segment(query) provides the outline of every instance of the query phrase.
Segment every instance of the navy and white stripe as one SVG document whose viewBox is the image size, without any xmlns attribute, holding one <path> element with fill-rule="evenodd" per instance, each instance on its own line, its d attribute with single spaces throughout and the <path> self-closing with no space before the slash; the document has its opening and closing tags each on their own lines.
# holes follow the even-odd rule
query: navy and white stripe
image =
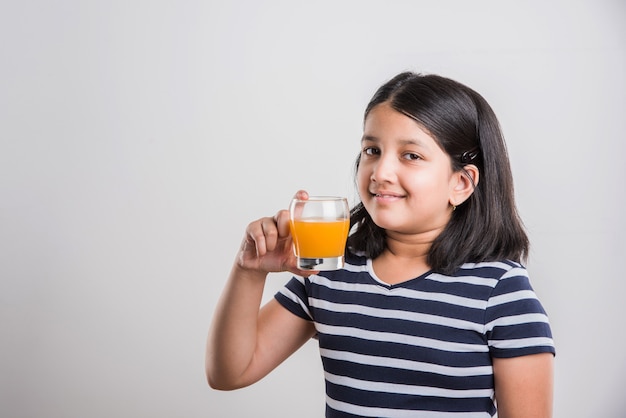
<svg viewBox="0 0 626 418">
<path fill-rule="evenodd" d="M 296 315 L 315 323 L 325 373 L 327 401 L 327 417 L 478 417 L 488 417 L 495 414 L 492 357 L 510 357 L 545 352 L 555 353 L 548 319 L 529 282 L 525 268 L 514 262 L 490 262 L 463 265 L 452 277 L 431 272 L 412 280 L 391 286 L 376 278 L 370 260 L 352 256 L 343 270 L 322 273 L 305 278 L 295 276 L 275 297 L 286 308 Z"/>
</svg>

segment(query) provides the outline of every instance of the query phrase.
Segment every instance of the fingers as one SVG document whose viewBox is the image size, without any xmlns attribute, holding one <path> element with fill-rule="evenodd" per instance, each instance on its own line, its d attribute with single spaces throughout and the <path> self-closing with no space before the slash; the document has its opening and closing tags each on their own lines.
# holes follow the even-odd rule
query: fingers
<svg viewBox="0 0 626 418">
<path fill-rule="evenodd" d="M 289 211 L 285 210 L 281 210 L 273 218 L 275 222 L 277 229 L 279 238 L 287 237 L 290 233 L 289 223 Z"/>
<path fill-rule="evenodd" d="M 276 249 L 279 240 L 290 236 L 289 221 L 289 212 L 286 210 L 281 210 L 273 217 L 268 217 L 262 218 L 250 224 L 247 229 L 247 235 L 255 244 L 257 256 L 262 256 Z"/>
<path fill-rule="evenodd" d="M 300 190 L 295 193 L 294 198 L 301 200 L 308 200 L 309 197 L 308 192 L 307 192 L 304 190 Z"/>
<path fill-rule="evenodd" d="M 261 218 L 249 224 L 246 230 L 246 236 L 241 250 L 242 264 L 249 266 L 255 265 L 256 267 L 264 266 L 264 268 L 281 268 L 290 269 L 295 266 L 295 262 L 291 263 L 293 256 L 293 252 L 291 248 L 289 210 L 281 210 L 273 217 L 267 217 Z M 308 192 L 300 190 L 295 194 L 295 198 L 305 200 L 309 198 Z"/>
<path fill-rule="evenodd" d="M 294 274 L 305 278 L 310 276 L 319 274 L 320 270 L 303 270 L 299 269 L 296 267 L 289 269 L 290 272 Z"/>
<path fill-rule="evenodd" d="M 269 252 L 273 251 L 276 247 L 276 244 L 278 240 L 278 230 L 273 218 L 266 217 L 252 223 L 249 228 L 248 236 L 254 241 L 256 249 L 257 256 L 262 256 Z"/>
<path fill-rule="evenodd" d="M 266 251 L 269 252 L 273 251 L 276 247 L 279 238 L 279 234 L 277 226 L 273 218 L 263 218 L 261 224 L 262 229 L 265 240 Z M 266 254 L 263 253 L 259 255 Z"/>
<path fill-rule="evenodd" d="M 289 211 L 285 210 L 281 210 L 274 216 L 274 220 L 278 228 L 279 238 L 286 237 L 290 234 L 289 223 Z M 309 196 L 308 192 L 304 190 L 299 190 L 294 194 L 294 199 L 303 200 L 308 200 Z"/>
</svg>

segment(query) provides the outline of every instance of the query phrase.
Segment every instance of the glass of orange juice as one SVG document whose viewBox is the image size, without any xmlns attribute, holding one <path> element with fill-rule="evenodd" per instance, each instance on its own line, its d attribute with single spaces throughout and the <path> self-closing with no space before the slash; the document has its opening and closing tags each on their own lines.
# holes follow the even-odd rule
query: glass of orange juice
<svg viewBox="0 0 626 418">
<path fill-rule="evenodd" d="M 312 196 L 305 200 L 294 198 L 290 205 L 290 227 L 298 268 L 304 270 L 335 270 L 344 267 L 344 255 L 346 242 L 349 230 L 349 221 L 350 213 L 347 198 L 337 197 Z"/>
</svg>

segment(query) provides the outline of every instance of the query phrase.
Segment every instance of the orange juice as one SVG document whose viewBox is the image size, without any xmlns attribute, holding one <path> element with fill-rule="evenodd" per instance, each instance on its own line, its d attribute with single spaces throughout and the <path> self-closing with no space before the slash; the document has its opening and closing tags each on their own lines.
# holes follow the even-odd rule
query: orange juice
<svg viewBox="0 0 626 418">
<path fill-rule="evenodd" d="M 296 251 L 296 256 L 304 258 L 321 258 L 340 257 L 344 255 L 347 236 L 349 228 L 349 219 L 343 219 L 333 220 L 325 219 L 307 218 L 309 219 L 293 220 L 290 221 L 290 228 Z"/>
</svg>

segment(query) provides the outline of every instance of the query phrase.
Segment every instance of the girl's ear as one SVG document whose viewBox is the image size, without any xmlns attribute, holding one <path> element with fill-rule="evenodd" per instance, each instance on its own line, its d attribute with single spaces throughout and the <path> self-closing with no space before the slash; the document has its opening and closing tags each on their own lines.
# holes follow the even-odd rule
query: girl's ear
<svg viewBox="0 0 626 418">
<path fill-rule="evenodd" d="M 458 206 L 468 199 L 474 191 L 479 181 L 479 169 L 473 164 L 468 164 L 463 167 L 463 169 L 453 174 L 452 185 L 450 196 L 450 205 L 454 207 Z"/>
</svg>

